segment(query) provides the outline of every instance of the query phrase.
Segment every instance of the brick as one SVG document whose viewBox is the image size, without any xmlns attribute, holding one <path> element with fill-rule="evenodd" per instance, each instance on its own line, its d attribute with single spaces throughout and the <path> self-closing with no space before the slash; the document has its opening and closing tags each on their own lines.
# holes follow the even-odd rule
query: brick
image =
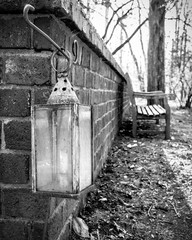
<svg viewBox="0 0 192 240">
<path fill-rule="evenodd" d="M 35 104 L 46 104 L 51 93 L 51 90 L 49 89 L 35 89 L 35 96 L 34 100 Z"/>
<path fill-rule="evenodd" d="M 3 81 L 7 84 L 27 85 L 31 86 L 36 85 L 51 85 L 51 71 L 50 54 L 48 53 L 38 53 L 23 51 L 16 51 L 8 52 L 2 51 L 1 54 L 4 61 L 4 77 Z"/>
<path fill-rule="evenodd" d="M 31 36 L 31 31 L 29 27 L 22 16 L 20 17 L 12 17 L 9 15 L 1 15 L 0 18 L 0 27 L 1 25 L 0 32 L 0 48 L 27 48 L 29 49 L 30 48 Z"/>
<path fill-rule="evenodd" d="M 94 53 L 92 53 L 91 56 L 91 70 L 95 72 L 99 73 L 100 69 L 100 58 Z"/>
<path fill-rule="evenodd" d="M 63 225 L 63 213 L 62 208 L 64 207 L 58 207 L 53 215 L 49 220 L 48 229 L 48 235 L 49 239 L 54 240 L 56 240 L 58 237 L 62 229 Z"/>
<path fill-rule="evenodd" d="M 16 184 L 24 184 L 28 182 L 29 178 L 29 157 L 28 155 L 10 154 L 0 154 L 0 182 L 5 183 Z"/>
<path fill-rule="evenodd" d="M 0 89 L 0 116 L 11 117 L 25 117 L 30 116 L 30 91 L 25 89 Z"/>
<path fill-rule="evenodd" d="M 2 193 L 0 188 L 0 217 L 2 214 Z"/>
<path fill-rule="evenodd" d="M 24 150 L 30 150 L 31 148 L 31 124 L 32 123 L 28 122 L 11 121 L 4 125 L 5 142 L 6 146 L 7 149 Z"/>
<path fill-rule="evenodd" d="M 75 86 L 83 86 L 81 87 L 85 86 L 85 71 L 82 67 L 78 65 L 74 65 L 73 68 L 73 75 L 72 79 L 73 77 L 73 82 Z"/>
<path fill-rule="evenodd" d="M 32 220 L 45 220 L 47 213 L 48 206 L 49 202 L 49 197 L 32 193 L 31 190 L 23 189 L 2 189 L 3 195 L 3 197 L 4 213 L 6 217 L 11 217 L 24 218 Z"/>
<path fill-rule="evenodd" d="M 90 69 L 90 65 L 91 51 L 86 47 L 82 47 L 82 57 L 81 55 L 82 59 L 81 57 L 81 63 L 83 67 L 88 68 Z"/>
<path fill-rule="evenodd" d="M 25 4 L 28 3 L 32 4 L 35 8 L 36 10 L 40 9 L 47 10 L 53 10 L 54 5 L 52 1 L 48 0 L 37 0 L 39 1 L 33 0 L 16 0 L 12 1 L 2 0 L 0 2 L 0 12 L 2 13 L 9 12 L 22 12 Z"/>
<path fill-rule="evenodd" d="M 3 221 L 1 218 L 0 223 L 0 239 L 5 240 L 28 240 L 28 228 L 27 223 L 16 221 L 12 221 L 4 219 Z"/>
<path fill-rule="evenodd" d="M 76 91 L 76 94 L 81 104 L 88 105 L 90 104 L 90 95 L 89 90 L 84 90 L 80 89 Z"/>
<path fill-rule="evenodd" d="M 72 213 L 74 213 L 74 216 L 77 212 L 77 211 L 79 204 L 79 200 L 78 200 L 67 198 L 68 199 L 64 199 L 66 200 L 66 204 L 64 206 L 62 210 L 63 210 L 63 224 L 64 224 Z"/>
<path fill-rule="evenodd" d="M 64 23 L 57 20 L 51 16 L 46 16 L 48 17 L 39 17 L 34 20 L 34 24 L 38 27 L 54 40 L 60 47 L 66 48 L 66 28 Z M 34 31 L 34 42 L 33 40 L 34 48 L 37 50 L 55 50 L 55 47 L 44 37 L 36 31 Z"/>
<path fill-rule="evenodd" d="M 61 233 L 58 239 L 59 240 L 66 240 L 73 239 L 71 231 L 72 227 L 71 229 L 71 220 L 67 221 L 63 228 Z"/>
<path fill-rule="evenodd" d="M 3 81 L 3 59 L 4 58 L 0 57 L 0 83 L 4 82 Z"/>
<path fill-rule="evenodd" d="M 0 145 L 1 147 L 2 139 L 2 121 L 0 121 Z"/>
<path fill-rule="evenodd" d="M 96 89 L 100 89 L 100 81 L 101 77 L 100 76 L 96 74 L 94 82 L 94 88 Z"/>
<path fill-rule="evenodd" d="M 44 228 L 44 223 L 34 222 L 33 221 L 31 228 L 31 238 L 29 239 L 34 240 L 42 240 Z M 47 240 L 47 235 L 45 239 L 46 240 Z"/>
<path fill-rule="evenodd" d="M 89 71 L 87 71 L 86 74 L 86 87 L 89 88 L 93 88 L 94 86 L 95 78 L 95 74 Z"/>
</svg>

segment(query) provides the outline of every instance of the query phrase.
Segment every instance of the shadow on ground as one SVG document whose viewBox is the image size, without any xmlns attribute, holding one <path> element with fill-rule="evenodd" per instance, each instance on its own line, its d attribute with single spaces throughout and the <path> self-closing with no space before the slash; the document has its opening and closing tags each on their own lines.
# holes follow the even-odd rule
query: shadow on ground
<svg viewBox="0 0 192 240">
<path fill-rule="evenodd" d="M 172 139 L 168 141 L 164 141 L 164 134 L 148 135 L 139 134 L 137 140 L 130 137 L 131 125 L 130 121 L 125 121 L 114 143 L 110 152 L 105 166 L 96 183 L 96 189 L 88 195 L 86 206 L 84 210 L 80 213 L 80 217 L 84 219 L 89 228 L 90 238 L 86 239 L 105 240 L 109 239 L 146 240 L 192 240 L 192 214 L 191 210 L 192 204 L 192 194 L 191 190 L 192 182 L 192 154 L 191 150 L 192 142 L 192 129 L 191 131 L 192 116 L 191 112 L 184 110 L 173 110 L 171 130 Z M 151 122 L 149 125 L 140 125 L 141 130 L 152 126 Z M 72 239 L 84 239 L 74 233 Z"/>
</svg>

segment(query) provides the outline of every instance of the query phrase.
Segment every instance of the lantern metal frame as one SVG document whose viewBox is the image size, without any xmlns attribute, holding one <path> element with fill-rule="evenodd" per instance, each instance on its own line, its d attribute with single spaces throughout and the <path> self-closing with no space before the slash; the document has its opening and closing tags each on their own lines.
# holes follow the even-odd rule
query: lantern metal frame
<svg viewBox="0 0 192 240">
<path fill-rule="evenodd" d="M 47 195 L 50 196 L 54 196 L 68 198 L 75 198 L 75 199 L 80 197 L 80 195 L 85 194 L 90 191 L 94 189 L 93 179 L 94 155 L 94 147 L 93 142 L 94 131 L 92 117 L 92 106 L 83 105 L 74 103 L 67 104 L 38 104 L 31 107 L 32 124 L 31 129 L 32 127 L 32 190 L 34 193 Z M 53 191 L 49 190 L 47 191 L 43 190 L 39 190 L 37 184 L 37 170 L 36 147 L 35 124 L 36 110 L 48 109 L 52 112 L 62 109 L 63 110 L 68 109 L 72 109 L 72 111 L 76 111 L 77 108 L 77 114 L 76 119 L 72 119 L 71 131 L 72 135 L 72 141 L 76 140 L 75 137 L 75 128 L 74 124 L 77 124 L 78 130 L 80 132 L 79 125 L 79 108 L 90 108 L 90 124 L 91 130 L 90 128 L 91 154 L 91 160 L 90 158 L 91 164 L 91 184 L 83 189 L 80 189 L 81 174 L 80 171 L 80 164 L 82 164 L 80 157 L 80 146 L 78 142 L 78 149 L 74 149 L 73 142 L 71 142 L 71 150 L 72 154 L 71 158 L 72 162 L 71 164 L 72 172 L 72 191 L 70 192 Z M 79 139 L 80 142 L 80 136 Z"/>
</svg>

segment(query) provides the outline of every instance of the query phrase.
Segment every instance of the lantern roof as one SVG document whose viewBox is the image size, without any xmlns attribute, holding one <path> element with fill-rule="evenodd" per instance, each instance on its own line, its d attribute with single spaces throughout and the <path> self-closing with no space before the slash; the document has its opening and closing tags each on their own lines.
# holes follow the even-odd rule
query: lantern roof
<svg viewBox="0 0 192 240">
<path fill-rule="evenodd" d="M 47 103 L 50 104 L 64 104 L 79 103 L 79 101 L 73 87 L 70 82 L 68 78 L 64 75 L 60 74 L 59 78 L 58 76 L 58 81 L 54 87 L 50 96 Z"/>
</svg>

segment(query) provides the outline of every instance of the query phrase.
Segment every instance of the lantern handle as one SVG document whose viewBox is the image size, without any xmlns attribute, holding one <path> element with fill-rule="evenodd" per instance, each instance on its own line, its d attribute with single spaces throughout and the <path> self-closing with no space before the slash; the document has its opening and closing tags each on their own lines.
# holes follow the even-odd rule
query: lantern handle
<svg viewBox="0 0 192 240">
<path fill-rule="evenodd" d="M 68 51 L 67 52 L 69 56 L 68 64 L 65 70 L 61 71 L 64 73 L 66 74 L 64 75 L 68 75 L 68 73 L 72 66 L 73 62 L 72 54 Z M 53 52 L 51 56 L 51 65 L 54 71 L 57 72 L 59 71 L 55 68 L 54 64 L 54 60 L 55 56 L 56 55 L 60 52 L 57 50 Z"/>
<path fill-rule="evenodd" d="M 70 62 L 70 58 L 69 54 L 67 54 L 63 48 L 62 48 L 52 39 L 44 32 L 30 21 L 28 15 L 29 10 L 34 11 L 35 9 L 32 5 L 28 4 L 26 4 L 23 10 L 23 16 L 25 20 L 29 25 L 32 28 L 38 32 L 43 36 L 52 44 L 57 48 L 59 52 L 60 52 L 65 56 L 68 61 L 69 62 Z"/>
</svg>

